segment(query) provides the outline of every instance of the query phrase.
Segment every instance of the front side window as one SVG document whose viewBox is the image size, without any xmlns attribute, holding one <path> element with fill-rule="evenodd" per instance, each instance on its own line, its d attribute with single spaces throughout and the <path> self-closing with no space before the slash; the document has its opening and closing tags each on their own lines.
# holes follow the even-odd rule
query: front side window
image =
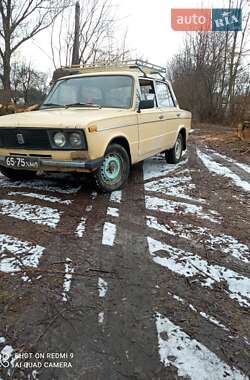
<svg viewBox="0 0 250 380">
<path fill-rule="evenodd" d="M 132 105 L 132 98 L 133 80 L 131 76 L 109 75 L 97 76 L 85 76 L 58 80 L 52 89 L 41 108 L 46 108 L 50 106 L 64 106 L 78 104 L 96 105 L 109 108 L 130 108 Z"/>
<path fill-rule="evenodd" d="M 175 105 L 170 91 L 169 87 L 166 83 L 160 82 L 156 82 L 156 88 L 158 103 L 159 107 L 175 107 Z"/>
<path fill-rule="evenodd" d="M 139 80 L 139 81 L 141 96 L 141 100 L 154 100 L 155 108 L 156 106 L 156 96 L 155 91 L 154 84 L 152 80 L 142 79 Z"/>
</svg>

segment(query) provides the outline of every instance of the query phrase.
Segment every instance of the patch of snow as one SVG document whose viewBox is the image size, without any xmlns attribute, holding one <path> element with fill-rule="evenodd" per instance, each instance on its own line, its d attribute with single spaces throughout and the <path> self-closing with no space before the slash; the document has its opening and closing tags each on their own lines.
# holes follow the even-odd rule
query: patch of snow
<svg viewBox="0 0 250 380">
<path fill-rule="evenodd" d="M 197 151 L 198 156 L 209 171 L 214 173 L 220 176 L 229 178 L 233 181 L 235 185 L 239 187 L 248 192 L 250 191 L 250 183 L 246 181 L 241 179 L 238 175 L 234 173 L 228 168 L 217 162 L 209 155 L 200 151 L 198 148 Z"/>
<path fill-rule="evenodd" d="M 108 207 L 107 211 L 107 215 L 113 216 L 114 217 L 119 217 L 119 209 L 111 207 Z"/>
<path fill-rule="evenodd" d="M 93 207 L 92 205 L 88 205 L 85 210 L 87 211 L 85 212 L 89 212 L 92 211 Z"/>
<path fill-rule="evenodd" d="M 206 203 L 205 199 L 196 198 L 189 195 L 188 196 L 188 192 L 195 189 L 195 184 L 191 182 L 192 178 L 188 169 L 186 169 L 181 177 L 179 172 L 177 177 L 168 177 L 153 181 L 145 183 L 145 190 L 149 192 L 154 192 L 189 200 L 200 203 Z"/>
<path fill-rule="evenodd" d="M 248 246 L 240 242 L 235 238 L 229 235 L 225 234 L 220 234 L 216 235 L 212 234 L 208 228 L 204 227 L 198 227 L 191 224 L 184 224 L 180 222 L 170 221 L 170 224 L 160 224 L 156 217 L 146 216 L 146 222 L 148 227 L 162 232 L 168 234 L 172 236 L 177 236 L 191 241 L 200 240 L 202 239 L 202 243 L 206 245 L 210 250 L 222 252 L 244 262 L 249 263 L 250 251 Z"/>
<path fill-rule="evenodd" d="M 45 225 L 51 228 L 55 228 L 60 220 L 60 216 L 62 212 L 56 209 L 48 207 L 43 207 L 35 205 L 28 204 L 22 203 L 17 203 L 11 200 L 0 200 L 0 214 L 4 215 L 18 219 L 27 221 L 36 224 L 40 224 Z"/>
<path fill-rule="evenodd" d="M 200 285 L 212 288 L 213 283 L 226 283 L 228 290 L 224 289 L 225 293 L 229 295 L 230 298 L 237 300 L 242 307 L 250 306 L 249 297 L 250 299 L 250 280 L 246 277 L 242 276 L 235 272 L 222 266 L 209 264 L 205 259 L 191 253 L 153 239 L 148 237 L 149 252 L 154 262 L 180 275 L 187 277 L 195 277 L 200 276 L 198 281 L 202 284 Z M 157 251 L 165 251 L 167 257 L 157 256 Z"/>
<path fill-rule="evenodd" d="M 87 219 L 86 217 L 82 217 L 79 224 L 78 225 L 75 231 L 75 234 L 80 238 L 82 238 L 86 229 L 86 225 Z M 88 205 L 85 209 L 86 212 L 88 213 L 92 211 L 93 207 L 93 205 Z"/>
<path fill-rule="evenodd" d="M 98 280 L 98 284 L 99 296 L 100 298 L 104 298 L 106 295 L 108 288 L 108 283 L 103 279 L 99 277 Z"/>
<path fill-rule="evenodd" d="M 226 331 L 231 331 L 226 327 L 214 317 L 207 314 L 205 312 L 199 311 L 191 304 L 190 304 L 182 298 L 176 295 L 169 292 L 168 292 L 173 298 L 184 305 L 186 305 L 193 311 L 200 314 L 202 317 L 208 320 L 212 323 Z"/>
<path fill-rule="evenodd" d="M 233 163 L 239 167 L 247 173 L 250 174 L 250 166 L 244 163 L 241 163 L 232 158 L 217 152 L 213 151 L 214 150 L 210 150 L 208 151 L 214 154 L 214 155 L 219 157 L 231 163 Z"/>
<path fill-rule="evenodd" d="M 249 379 L 237 369 L 235 367 L 231 368 L 205 346 L 185 333 L 181 328 L 173 323 L 167 318 L 159 313 L 156 313 L 155 317 L 158 339 L 160 359 L 163 364 L 167 367 L 171 365 L 177 368 L 178 376 L 188 377 L 192 380 L 216 380 L 220 379 L 237 380 L 245 380 Z"/>
<path fill-rule="evenodd" d="M 115 224 L 107 222 L 105 222 L 104 225 L 103 231 L 102 244 L 104 245 L 113 246 L 115 241 L 116 233 L 117 228 Z"/>
<path fill-rule="evenodd" d="M 250 174 L 250 166 L 246 164 L 235 162 L 235 164 L 249 174 Z"/>
<path fill-rule="evenodd" d="M 113 202 L 117 203 L 121 203 L 122 195 L 122 191 L 118 190 L 119 191 L 113 191 L 110 196 L 110 201 Z"/>
<path fill-rule="evenodd" d="M 96 199 L 97 195 L 98 195 L 97 192 L 95 192 L 95 191 L 91 193 L 91 197 L 93 200 Z"/>
<path fill-rule="evenodd" d="M 166 158 L 161 155 L 144 160 L 143 165 L 144 181 L 146 181 L 150 179 L 164 176 L 168 174 L 173 171 L 177 171 L 180 167 L 184 166 L 188 161 L 188 159 L 181 161 L 177 164 L 167 164 L 165 159 Z"/>
<path fill-rule="evenodd" d="M 67 296 L 70 290 L 71 286 L 74 269 L 72 265 L 72 261 L 68 258 L 65 260 L 67 261 L 65 264 L 65 273 L 64 277 L 63 290 L 64 290 L 62 294 L 64 303 L 65 302 L 67 302 L 68 298 L 68 296 Z"/>
<path fill-rule="evenodd" d="M 215 318 L 212 316 L 211 316 L 204 312 L 200 312 L 200 315 L 211 322 L 212 323 L 226 331 L 231 331 L 226 327 L 220 322 Z"/>
<path fill-rule="evenodd" d="M 82 186 L 80 185 L 75 187 L 72 185 L 68 184 L 62 185 L 55 181 L 46 179 L 42 180 L 40 179 L 29 181 L 9 181 L 8 179 L 4 178 L 0 178 L 0 187 L 5 188 L 23 188 L 37 190 L 41 190 L 45 192 L 57 192 L 63 194 L 74 194 L 78 192 L 81 188 Z"/>
<path fill-rule="evenodd" d="M 4 337 L 0 337 L 0 344 L 6 343 L 4 342 L 6 341 Z"/>
<path fill-rule="evenodd" d="M 8 357 L 12 357 L 11 356 L 14 351 L 13 347 L 9 345 L 7 345 L 1 350 L 1 354 L 3 355 L 7 355 Z"/>
<path fill-rule="evenodd" d="M 11 196 L 21 196 L 38 199 L 41 200 L 53 203 L 57 203 L 69 205 L 73 202 L 70 200 L 63 200 L 57 197 L 44 195 L 35 193 L 16 192 L 9 192 L 8 195 Z"/>
<path fill-rule="evenodd" d="M 82 217 L 79 224 L 78 225 L 76 229 L 75 234 L 80 238 L 82 238 L 84 233 L 86 229 L 86 218 L 84 217 Z"/>
<path fill-rule="evenodd" d="M 98 316 L 98 320 L 99 324 L 103 324 L 104 320 L 104 312 L 99 312 Z"/>
<path fill-rule="evenodd" d="M 165 233 L 173 236 L 177 235 L 173 229 L 169 226 L 167 224 L 163 224 L 165 225 L 159 223 L 157 218 L 152 216 L 146 216 L 146 223 L 148 227 Z"/>
<path fill-rule="evenodd" d="M 34 245 L 28 242 L 21 241 L 13 237 L 4 234 L 0 234 L 0 271 L 4 272 L 9 273 L 20 271 L 24 267 L 31 267 L 35 268 L 39 266 L 39 261 L 45 249 L 44 247 L 38 245 Z M 13 256 L 8 257 L 10 253 Z"/>
<path fill-rule="evenodd" d="M 216 211 L 209 210 L 209 214 L 205 212 L 202 206 L 171 200 L 167 200 L 159 198 L 160 197 L 145 196 L 146 209 L 153 210 L 174 214 L 184 215 L 187 214 L 191 214 L 200 218 L 208 220 L 213 223 L 219 223 L 221 218 L 214 218 L 211 214 L 215 215 L 219 217 L 219 215 Z"/>
</svg>

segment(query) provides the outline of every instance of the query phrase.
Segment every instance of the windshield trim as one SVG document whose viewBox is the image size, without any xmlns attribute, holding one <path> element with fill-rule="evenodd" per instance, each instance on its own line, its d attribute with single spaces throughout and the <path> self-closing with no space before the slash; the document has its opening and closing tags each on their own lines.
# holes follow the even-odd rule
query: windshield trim
<svg viewBox="0 0 250 380">
<path fill-rule="evenodd" d="M 73 77 L 69 76 L 57 79 L 52 86 L 45 99 L 41 105 L 40 105 L 39 109 L 51 109 L 54 107 L 47 107 L 43 105 L 46 104 L 46 100 L 52 92 L 58 82 L 63 81 L 71 80 L 88 77 L 108 77 L 106 76 L 113 77 L 117 76 L 122 77 L 128 77 L 132 79 L 131 94 L 131 99 L 130 104 L 128 107 L 110 106 L 106 107 L 102 105 L 102 108 L 121 109 L 133 109 L 134 99 L 135 79 L 133 75 L 129 74 L 118 74 L 120 73 L 114 74 L 110 74 L 102 73 L 104 74 L 92 75 L 87 75 L 85 74 Z M 63 108 L 64 106 L 65 105 L 60 106 Z M 80 108 L 83 109 L 85 108 Z"/>
</svg>

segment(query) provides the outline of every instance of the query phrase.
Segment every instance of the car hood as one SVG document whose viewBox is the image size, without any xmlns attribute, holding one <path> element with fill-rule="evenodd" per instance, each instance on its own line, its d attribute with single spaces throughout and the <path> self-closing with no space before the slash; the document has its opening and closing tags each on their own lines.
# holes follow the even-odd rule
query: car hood
<svg viewBox="0 0 250 380">
<path fill-rule="evenodd" d="M 75 109 L 70 108 L 66 109 L 46 109 L 35 111 L 19 113 L 14 114 L 0 117 L 0 127 L 11 127 L 15 128 L 22 127 L 31 127 L 36 128 L 40 127 L 55 128 L 63 128 L 67 127 L 74 128 L 82 128 L 90 123 L 93 123 L 103 119 L 117 117 L 122 116 L 131 112 L 131 110 L 118 109 L 74 108 Z"/>
</svg>

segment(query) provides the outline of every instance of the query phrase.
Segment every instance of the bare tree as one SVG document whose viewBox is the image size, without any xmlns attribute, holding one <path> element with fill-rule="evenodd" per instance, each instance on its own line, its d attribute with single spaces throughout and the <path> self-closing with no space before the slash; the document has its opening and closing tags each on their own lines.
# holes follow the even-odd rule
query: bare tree
<svg viewBox="0 0 250 380">
<path fill-rule="evenodd" d="M 79 61 L 82 65 L 93 64 L 100 60 L 105 61 L 116 61 L 119 56 L 120 60 L 128 54 L 128 50 L 126 47 L 126 32 L 122 39 L 122 43 L 115 40 L 114 36 L 117 29 L 117 20 L 115 20 L 112 4 L 110 0 L 80 0 L 80 7 L 81 9 L 79 27 Z M 51 45 L 53 60 L 55 68 L 59 66 L 70 66 L 74 43 L 75 26 L 74 24 L 73 9 L 64 11 L 52 26 Z"/>
<path fill-rule="evenodd" d="M 20 97 L 24 99 L 24 103 L 27 104 L 31 103 L 33 101 L 32 96 L 37 95 L 41 97 L 45 94 L 46 89 L 47 75 L 44 73 L 38 71 L 33 67 L 31 63 L 27 63 L 23 61 L 24 62 L 14 62 L 11 67 L 11 78 L 12 92 L 13 98 L 16 102 Z"/>
<path fill-rule="evenodd" d="M 11 84 L 10 80 L 11 70 L 11 59 L 13 55 L 21 45 L 38 34 L 41 31 L 49 27 L 57 15 L 68 5 L 70 0 L 0 0 L 0 57 L 2 61 L 3 69 L 0 77 L 4 88 L 4 93 L 6 101 L 11 100 Z"/>
<path fill-rule="evenodd" d="M 234 120 L 237 102 L 235 98 L 241 99 L 241 104 L 246 104 L 243 100 L 244 95 L 248 99 L 249 80 L 247 58 L 250 17 L 247 8 L 247 0 L 229 0 L 229 8 L 240 7 L 243 12 L 243 27 L 241 32 L 236 31 L 214 32 L 200 32 L 187 34 L 185 39 L 184 48 L 168 63 L 168 71 L 175 88 L 177 94 L 183 106 L 191 110 L 194 114 L 194 116 L 202 121 L 223 121 Z"/>
</svg>

